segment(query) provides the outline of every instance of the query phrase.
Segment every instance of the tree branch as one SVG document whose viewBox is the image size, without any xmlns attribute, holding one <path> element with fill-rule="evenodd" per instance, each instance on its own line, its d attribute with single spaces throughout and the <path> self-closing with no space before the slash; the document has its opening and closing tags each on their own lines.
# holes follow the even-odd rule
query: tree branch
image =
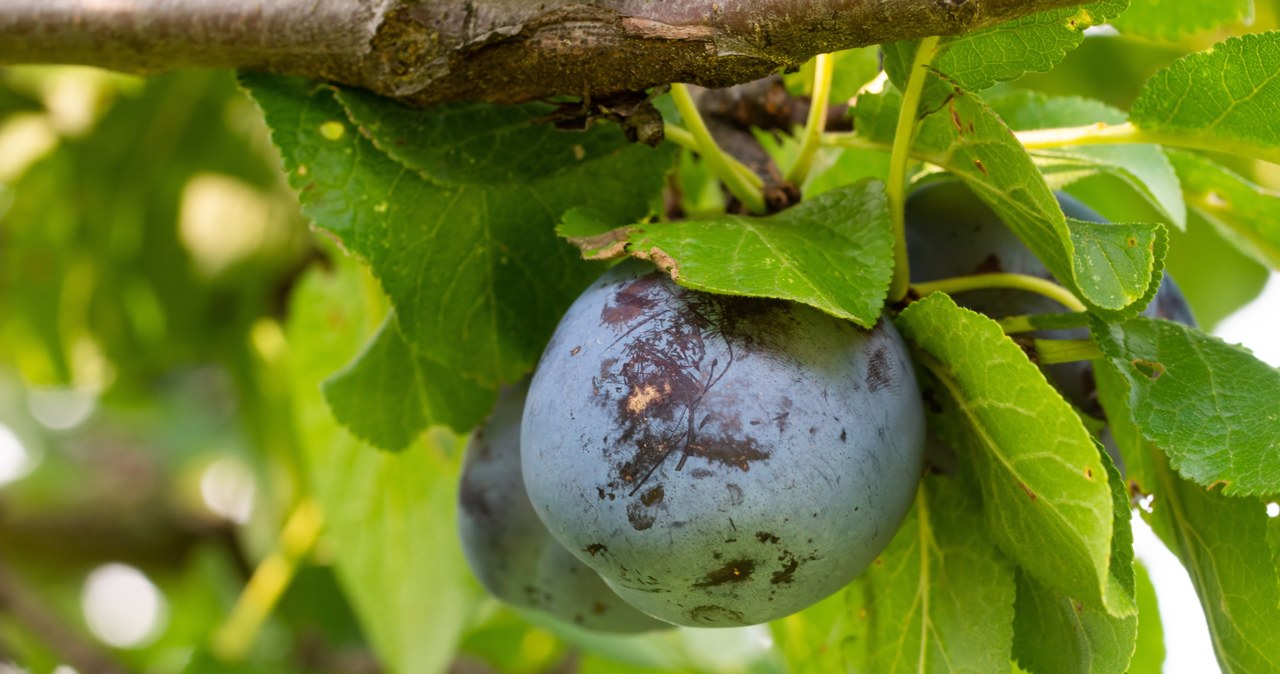
<svg viewBox="0 0 1280 674">
<path fill-rule="evenodd" d="M 602 97 L 677 81 L 719 87 L 754 80 L 780 68 L 794 68 L 817 53 L 931 35 L 956 34 L 1047 9 L 1078 4 L 1077 0 L 544 0 L 68 0 L 6 0 L 0 4 L 0 64 L 76 63 L 146 74 L 185 67 L 231 67 L 317 77 L 367 89 L 419 105 L 465 99 L 516 102 L 558 95 Z"/>
</svg>

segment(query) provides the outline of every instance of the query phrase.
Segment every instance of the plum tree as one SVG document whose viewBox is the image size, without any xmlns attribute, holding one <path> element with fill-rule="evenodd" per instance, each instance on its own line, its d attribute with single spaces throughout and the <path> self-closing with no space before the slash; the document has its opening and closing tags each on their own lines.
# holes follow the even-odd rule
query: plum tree
<svg viewBox="0 0 1280 674">
<path fill-rule="evenodd" d="M 904 342 L 888 319 L 867 331 L 806 306 L 775 300 L 714 295 L 682 288 L 648 264 L 632 261 L 616 266 L 578 298 L 561 321 L 535 372 L 524 414 L 522 454 L 528 495 L 554 536 L 605 579 L 625 600 L 647 613 L 681 625 L 728 626 L 760 623 L 799 611 L 844 586 L 885 547 L 908 510 L 922 470 L 923 412 Z"/>
<path fill-rule="evenodd" d="M 944 178 L 925 183 L 911 194 L 905 205 L 906 235 L 913 283 L 984 273 L 1019 273 L 1046 279 L 1053 278 L 1042 262 L 966 184 L 956 179 Z M 1027 314 L 1063 312 L 1069 309 L 1046 296 L 1009 288 L 990 288 L 955 293 L 954 298 L 958 304 L 995 318 Z M 1068 401 L 1087 413 L 1102 416 L 1097 399 L 1092 365 L 1088 360 L 1042 366 L 1046 375 Z M 1195 321 L 1185 297 L 1167 273 L 1157 294 L 1142 314 L 1193 325 Z M 1059 192 L 1056 197 L 1066 217 L 1093 222 L 1107 222 L 1103 217 L 1070 195 Z M 1081 339 L 1087 337 L 1087 329 L 1047 330 L 1034 333 L 1038 337 L 1050 339 Z"/>
<path fill-rule="evenodd" d="M 638 612 L 613 593 L 597 574 L 557 543 L 538 519 L 524 489 L 520 457 L 520 422 L 529 383 L 525 382 L 504 390 L 489 421 L 474 434 L 468 444 L 460 488 L 459 530 L 466 559 L 478 579 L 492 595 L 512 605 L 537 610 L 573 624 L 599 631 L 629 633 L 659 629 L 670 626 Z"/>
</svg>

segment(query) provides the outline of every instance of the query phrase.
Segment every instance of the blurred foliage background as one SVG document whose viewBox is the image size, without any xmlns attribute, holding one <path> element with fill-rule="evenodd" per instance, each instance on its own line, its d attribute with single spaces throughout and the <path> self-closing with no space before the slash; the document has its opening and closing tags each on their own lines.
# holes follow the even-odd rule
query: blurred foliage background
<svg viewBox="0 0 1280 674">
<path fill-rule="evenodd" d="M 0 69 L 0 672 L 475 672 L 820 671 L 841 645 L 826 642 L 827 627 L 845 619 L 839 596 L 768 627 L 712 631 L 685 630 L 634 638 L 596 637 L 511 611 L 486 598 L 463 564 L 453 530 L 461 438 L 433 431 L 414 450 L 391 456 L 360 445 L 333 423 L 317 386 L 353 356 L 388 310 L 374 281 L 331 243 L 309 232 L 281 175 L 259 113 L 226 73 L 189 72 L 143 80 L 80 68 Z M 1092 37 L 1051 74 L 1026 77 L 1015 86 L 1100 99 L 1125 109 L 1146 76 L 1191 48 L 1206 48 L 1222 35 L 1202 34 L 1191 43 L 1156 44 L 1104 34 Z M 1169 266 L 1207 328 L 1255 296 L 1266 282 L 1267 270 L 1222 242 L 1210 224 L 1193 218 L 1185 234 L 1173 233 Z M 1158 219 L 1146 203 L 1113 179 L 1098 176 L 1071 189 L 1112 219 Z M 832 150 L 818 184 L 844 182 L 885 160 Z M 1280 190 L 1280 168 L 1231 158 L 1226 163 L 1261 184 Z M 1253 31 L 1277 27 L 1276 5 L 1260 2 Z"/>
</svg>

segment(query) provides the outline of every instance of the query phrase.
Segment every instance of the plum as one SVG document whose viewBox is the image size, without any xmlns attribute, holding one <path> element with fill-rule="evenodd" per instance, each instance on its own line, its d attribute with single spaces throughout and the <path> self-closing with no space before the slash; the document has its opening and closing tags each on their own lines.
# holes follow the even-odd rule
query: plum
<svg viewBox="0 0 1280 674">
<path fill-rule="evenodd" d="M 956 179 L 941 179 L 917 188 L 908 198 L 905 211 L 907 244 L 913 283 L 984 273 L 1021 273 L 1052 280 L 1050 273 L 1035 255 L 967 185 Z M 955 294 L 954 299 L 958 304 L 995 318 L 1026 314 L 1064 312 L 1068 309 L 1050 298 L 1024 291 L 1008 289 L 982 289 Z M 1085 412 L 1098 416 L 1102 413 L 1096 397 L 1092 365 L 1087 361 L 1044 366 L 1045 374 L 1067 400 Z M 1166 275 L 1155 297 L 1142 314 L 1194 325 L 1188 304 L 1172 279 Z M 1095 222 L 1107 222 L 1100 215 L 1069 195 L 1058 192 L 1057 197 L 1064 214 L 1077 219 Z M 1036 337 L 1059 339 L 1082 339 L 1088 336 L 1087 329 L 1037 332 Z"/>
<path fill-rule="evenodd" d="M 536 370 L 524 412 L 522 452 L 526 487 L 539 515 L 559 542 L 598 572 L 621 597 L 644 612 L 673 623 L 695 626 L 739 626 L 765 622 L 800 610 L 843 587 L 887 545 L 911 505 L 923 467 L 924 420 L 921 401 L 904 342 L 887 318 L 869 331 L 806 306 L 786 301 L 716 295 L 683 288 L 647 263 L 629 261 L 610 270 L 578 298 L 561 321 Z"/>
<path fill-rule="evenodd" d="M 528 381 L 504 391 L 488 423 L 475 433 L 468 444 L 460 486 L 459 529 L 467 562 L 481 583 L 495 597 L 510 604 L 540 611 L 584 628 L 607 632 L 631 633 L 671 627 L 633 609 L 608 588 L 598 575 L 552 538 L 535 513 L 524 488 L 520 457 L 520 422 L 528 386 Z"/>
</svg>

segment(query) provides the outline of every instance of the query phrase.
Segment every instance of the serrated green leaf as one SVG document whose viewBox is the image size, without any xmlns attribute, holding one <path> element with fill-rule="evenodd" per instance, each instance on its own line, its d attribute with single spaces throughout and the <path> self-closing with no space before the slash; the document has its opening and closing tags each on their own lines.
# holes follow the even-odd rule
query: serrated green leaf
<svg viewBox="0 0 1280 674">
<path fill-rule="evenodd" d="M 1145 280 L 1110 269 L 1090 267 L 1088 275 L 1078 275 L 1072 233 L 1054 196 L 1029 155 L 997 115 L 977 97 L 957 90 L 944 109 L 923 119 L 913 149 L 913 155 L 948 170 L 964 181 L 1042 261 L 1052 274 L 1097 313 L 1119 318 L 1135 315 L 1142 309 L 1142 302 L 1126 302 L 1124 298 L 1153 295 L 1159 278 L 1158 250 L 1150 250 L 1152 275 Z M 859 134 L 880 142 L 893 142 L 888 119 L 895 117 L 900 104 L 900 94 L 892 90 L 881 96 L 861 96 L 854 111 Z"/>
<path fill-rule="evenodd" d="M 1183 476 L 1203 486 L 1222 485 L 1224 493 L 1234 495 L 1280 494 L 1280 371 L 1256 359 L 1251 353 L 1187 326 L 1160 320 L 1138 318 L 1118 324 L 1094 323 L 1093 332 L 1100 348 L 1128 384 L 1128 406 L 1132 419 L 1145 437 L 1167 452 L 1170 463 Z"/>
<path fill-rule="evenodd" d="M 870 626 L 867 643 L 870 649 L 869 671 L 880 673 L 905 672 L 994 672 L 1007 667 L 1013 638 L 1014 569 L 983 529 L 982 512 L 974 497 L 965 492 L 966 485 L 955 478 L 929 476 L 922 482 L 913 509 L 886 550 L 876 560 L 866 574 L 867 609 Z"/>
<path fill-rule="evenodd" d="M 351 436 L 331 417 L 319 385 L 337 367 L 351 358 L 380 323 L 363 302 L 365 280 L 353 261 L 339 258 L 332 272 L 314 270 L 306 275 L 294 293 L 287 327 L 294 420 L 309 483 L 324 510 L 327 542 L 340 581 L 353 605 L 364 632 L 386 669 L 399 674 L 427 674 L 447 671 L 466 621 L 481 595 L 466 566 L 454 526 L 461 453 L 448 451 L 458 440 L 443 433 L 429 434 L 413 450 L 395 454 L 378 452 Z"/>
<path fill-rule="evenodd" d="M 1253 18 L 1253 0 L 1130 0 L 1128 9 L 1110 22 L 1124 34 L 1151 38 L 1170 39 L 1232 23 L 1250 23 Z"/>
<path fill-rule="evenodd" d="M 1169 155 L 1181 181 L 1190 207 L 1216 227 L 1221 234 L 1241 251 L 1273 269 L 1280 269 L 1280 195 L 1257 185 L 1224 167 L 1196 154 L 1180 151 L 1170 151 Z"/>
<path fill-rule="evenodd" d="M 381 449 L 399 452 L 430 426 L 444 424 L 459 432 L 467 432 L 482 422 L 496 400 L 496 392 L 463 377 L 457 371 L 420 356 L 415 348 L 405 340 L 393 312 L 387 318 L 362 352 L 350 363 L 323 383 L 324 394 L 335 418 L 359 438 Z"/>
<path fill-rule="evenodd" d="M 530 123 L 545 107 L 444 106 L 425 111 L 412 110 L 367 94 L 345 92 L 341 106 L 329 87 L 304 80 L 262 75 L 244 75 L 243 80 L 261 105 L 307 215 L 368 261 L 396 308 L 404 336 L 426 358 L 449 365 L 484 384 L 516 380 L 534 364 L 561 314 L 599 270 L 576 261 L 573 249 L 554 237 L 553 225 L 568 208 L 586 205 L 624 221 L 643 217 L 671 162 L 669 151 L 628 144 L 618 129 L 601 126 L 576 134 Z"/>
<path fill-rule="evenodd" d="M 1094 281 L 1095 297 L 1103 297 L 1111 306 L 1127 306 L 1144 299 L 1150 301 L 1159 285 L 1151 283 L 1153 278 L 1159 278 L 1163 253 L 1167 246 L 1167 237 L 1159 224 L 1144 224 L 1098 223 L 1068 218 L 1067 222 L 1071 235 L 1075 254 L 1073 260 L 1076 279 L 1090 279 Z"/>
<path fill-rule="evenodd" d="M 682 286 L 723 294 L 786 299 L 801 302 L 869 328 L 878 322 L 892 273 L 893 243 L 884 183 L 872 179 L 824 193 L 765 219 L 726 215 L 711 219 L 647 223 L 611 229 L 600 215 L 582 210 L 572 211 L 558 229 L 590 259 L 608 259 L 629 255 L 654 262 Z"/>
<path fill-rule="evenodd" d="M 978 31 L 941 39 L 932 57 L 930 67 L 951 83 L 970 92 L 982 91 L 999 82 L 1013 80 L 1028 72 L 1047 72 L 1083 41 L 1085 29 L 1104 23 L 1124 10 L 1129 0 L 1102 0 L 1086 4 L 1044 11 Z M 885 45 L 885 68 L 893 82 L 902 89 L 920 41 L 912 40 Z M 936 111 L 951 94 L 951 88 L 940 79 L 931 78 L 922 94 L 921 111 L 928 112 Z"/>
<path fill-rule="evenodd" d="M 993 536 L 1009 556 L 1039 581 L 1064 596 L 1105 602 L 1111 614 L 1128 615 L 1136 609 L 1109 571 L 1113 525 L 1113 504 L 1107 476 L 1093 440 L 1076 414 L 1012 340 L 991 319 L 959 307 L 945 294 L 935 293 L 911 305 L 900 314 L 898 324 L 934 378 L 929 394 L 948 411 L 943 420 L 957 431 L 946 437 L 960 452 L 962 461 L 971 462 L 981 485 L 985 512 Z"/>
<path fill-rule="evenodd" d="M 1229 38 L 1207 51 L 1186 56 L 1154 74 L 1144 85 L 1131 109 L 1130 120 L 1136 128 L 1159 135 L 1185 139 L 1199 146 L 1219 151 L 1256 157 L 1280 164 L 1280 126 L 1275 123 L 1276 111 L 1280 109 L 1280 31 Z"/>
<path fill-rule="evenodd" d="M 1138 606 L 1138 612 L 1120 617 L 1110 615 L 1104 607 L 1095 602 L 1084 602 L 1060 595 L 1025 573 L 1018 573 L 1017 612 L 1015 626 L 1014 653 L 1020 665 L 1036 674 L 1071 674 L 1077 672 L 1096 674 L 1123 674 L 1129 671 L 1138 636 L 1141 606 L 1137 604 L 1133 541 L 1128 497 L 1123 478 L 1114 464 L 1099 446 L 1101 461 L 1106 469 L 1111 490 L 1114 516 L 1110 572 L 1116 583 Z"/>
<path fill-rule="evenodd" d="M 1170 247 L 1164 258 L 1165 273 L 1173 277 L 1188 300 L 1198 321 L 1208 331 L 1221 320 L 1257 296 L 1265 284 L 1269 273 L 1266 267 L 1241 253 L 1220 235 L 1217 229 L 1192 208 L 1188 213 L 1188 225 L 1185 232 L 1166 227 Z M 1069 192 L 1111 221 L 1120 222 L 1154 222 L 1160 217 L 1146 202 L 1137 198 L 1111 174 L 1098 174 L 1071 185 Z"/>
<path fill-rule="evenodd" d="M 1053 187 L 1059 189 L 1085 176 L 1099 172 L 1107 172 L 1121 179 L 1160 211 L 1170 223 L 1183 231 L 1186 226 L 1186 208 L 1178 176 L 1169 160 L 1159 146 L 1150 144 L 1125 144 L 1121 145 L 1089 145 L 1031 150 L 1030 154 Z M 1028 91 L 1020 91 L 990 101 L 992 109 L 1015 131 L 1045 128 L 1080 126 L 1102 122 L 1112 124 L 1125 122 L 1125 113 L 1098 101 L 1076 97 L 1051 97 Z"/>
<path fill-rule="evenodd" d="M 1280 634 L 1273 627 L 1280 623 L 1280 585 L 1274 571 L 1274 560 L 1266 540 L 1268 522 L 1263 501 L 1248 497 L 1229 497 L 1215 491 L 1206 490 L 1179 476 L 1171 469 L 1161 449 L 1144 439 L 1130 420 L 1125 382 L 1115 367 L 1100 363 L 1096 370 L 1100 400 L 1106 410 L 1134 489 L 1153 497 L 1143 517 L 1186 568 L 1199 597 L 1219 662 L 1226 674 L 1280 671 Z"/>
</svg>

